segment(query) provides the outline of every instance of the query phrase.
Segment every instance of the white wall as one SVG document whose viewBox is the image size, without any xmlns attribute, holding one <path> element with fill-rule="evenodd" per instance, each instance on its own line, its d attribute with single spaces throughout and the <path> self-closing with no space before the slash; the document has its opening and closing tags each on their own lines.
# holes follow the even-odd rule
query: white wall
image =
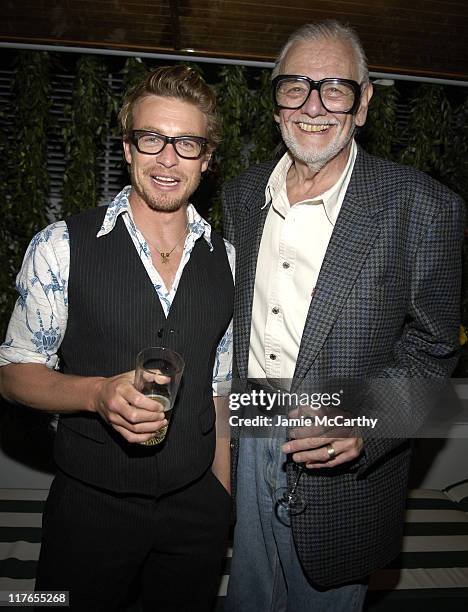
<svg viewBox="0 0 468 612">
<path fill-rule="evenodd" d="M 454 439 L 442 440 L 424 439 L 416 441 L 413 457 L 411 483 L 412 487 L 441 489 L 447 486 L 468 478 L 468 438 L 456 438 Z M 28 465 L 10 457 L 0 448 L 0 488 L 48 488 L 53 477 L 53 473 L 32 467 L 35 463 L 30 461 Z"/>
<path fill-rule="evenodd" d="M 49 489 L 53 477 L 52 473 L 39 470 L 33 468 L 9 457 L 0 449 L 0 488 L 20 488 Z"/>
</svg>

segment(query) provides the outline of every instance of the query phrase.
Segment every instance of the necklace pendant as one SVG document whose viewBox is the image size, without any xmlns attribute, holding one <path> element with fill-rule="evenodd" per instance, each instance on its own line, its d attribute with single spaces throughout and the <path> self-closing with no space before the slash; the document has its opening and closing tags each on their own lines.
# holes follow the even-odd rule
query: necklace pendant
<svg viewBox="0 0 468 612">
<path fill-rule="evenodd" d="M 170 254 L 169 252 L 163 253 L 165 252 L 161 252 L 160 254 L 161 258 L 161 263 L 164 264 L 168 263 Z"/>
</svg>

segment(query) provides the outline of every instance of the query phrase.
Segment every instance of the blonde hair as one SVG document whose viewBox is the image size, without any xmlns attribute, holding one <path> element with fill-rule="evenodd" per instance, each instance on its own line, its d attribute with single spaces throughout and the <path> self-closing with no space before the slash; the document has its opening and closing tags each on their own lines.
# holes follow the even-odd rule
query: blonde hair
<svg viewBox="0 0 468 612">
<path fill-rule="evenodd" d="M 133 111 L 136 104 L 145 97 L 153 95 L 171 98 L 176 98 L 194 105 L 203 113 L 207 122 L 207 136 L 209 149 L 214 150 L 221 140 L 221 121 L 216 109 L 216 98 L 214 93 L 198 73 L 188 66 L 179 65 L 160 67 L 152 72 L 139 84 L 126 93 L 122 107 L 119 113 L 119 119 L 123 137 L 126 138 L 133 129 Z"/>
</svg>

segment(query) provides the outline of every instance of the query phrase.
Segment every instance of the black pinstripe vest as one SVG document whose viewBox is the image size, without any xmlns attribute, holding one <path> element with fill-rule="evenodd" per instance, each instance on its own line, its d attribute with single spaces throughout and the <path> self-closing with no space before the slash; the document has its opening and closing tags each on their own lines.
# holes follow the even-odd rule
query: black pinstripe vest
<svg viewBox="0 0 468 612">
<path fill-rule="evenodd" d="M 215 419 L 211 383 L 216 350 L 232 315 L 233 283 L 224 243 L 218 235 L 212 234 L 213 252 L 203 238 L 197 241 L 184 271 L 168 317 L 165 317 L 157 295 L 121 218 L 109 234 L 96 239 L 106 208 L 97 208 L 71 218 L 67 222 L 70 238 L 70 270 L 68 296 L 69 303 L 68 322 L 60 353 L 63 372 L 84 376 L 111 376 L 134 369 L 136 354 L 144 347 L 162 345 L 174 349 L 184 357 L 186 366 L 167 437 L 161 447 L 147 447 L 128 443 L 96 414 L 84 413 L 61 415 L 56 437 L 55 454 L 58 467 L 72 476 L 90 484 L 116 492 L 159 496 L 193 481 L 207 469 L 213 458 L 215 440 L 214 423 Z"/>
</svg>

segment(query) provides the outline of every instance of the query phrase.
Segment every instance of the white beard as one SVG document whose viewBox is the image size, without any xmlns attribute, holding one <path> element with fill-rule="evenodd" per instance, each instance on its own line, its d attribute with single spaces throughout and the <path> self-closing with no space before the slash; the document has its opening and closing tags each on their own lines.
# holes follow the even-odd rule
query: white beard
<svg viewBox="0 0 468 612">
<path fill-rule="evenodd" d="M 280 127 L 283 140 L 295 159 L 297 159 L 305 163 L 314 173 L 318 173 L 326 164 L 334 158 L 347 146 L 354 136 L 355 128 L 355 122 L 353 117 L 352 125 L 344 141 L 340 140 L 340 134 L 337 134 L 333 141 L 329 143 L 325 149 L 319 149 L 310 147 L 306 148 L 298 144 L 295 139 L 281 123 Z"/>
</svg>

